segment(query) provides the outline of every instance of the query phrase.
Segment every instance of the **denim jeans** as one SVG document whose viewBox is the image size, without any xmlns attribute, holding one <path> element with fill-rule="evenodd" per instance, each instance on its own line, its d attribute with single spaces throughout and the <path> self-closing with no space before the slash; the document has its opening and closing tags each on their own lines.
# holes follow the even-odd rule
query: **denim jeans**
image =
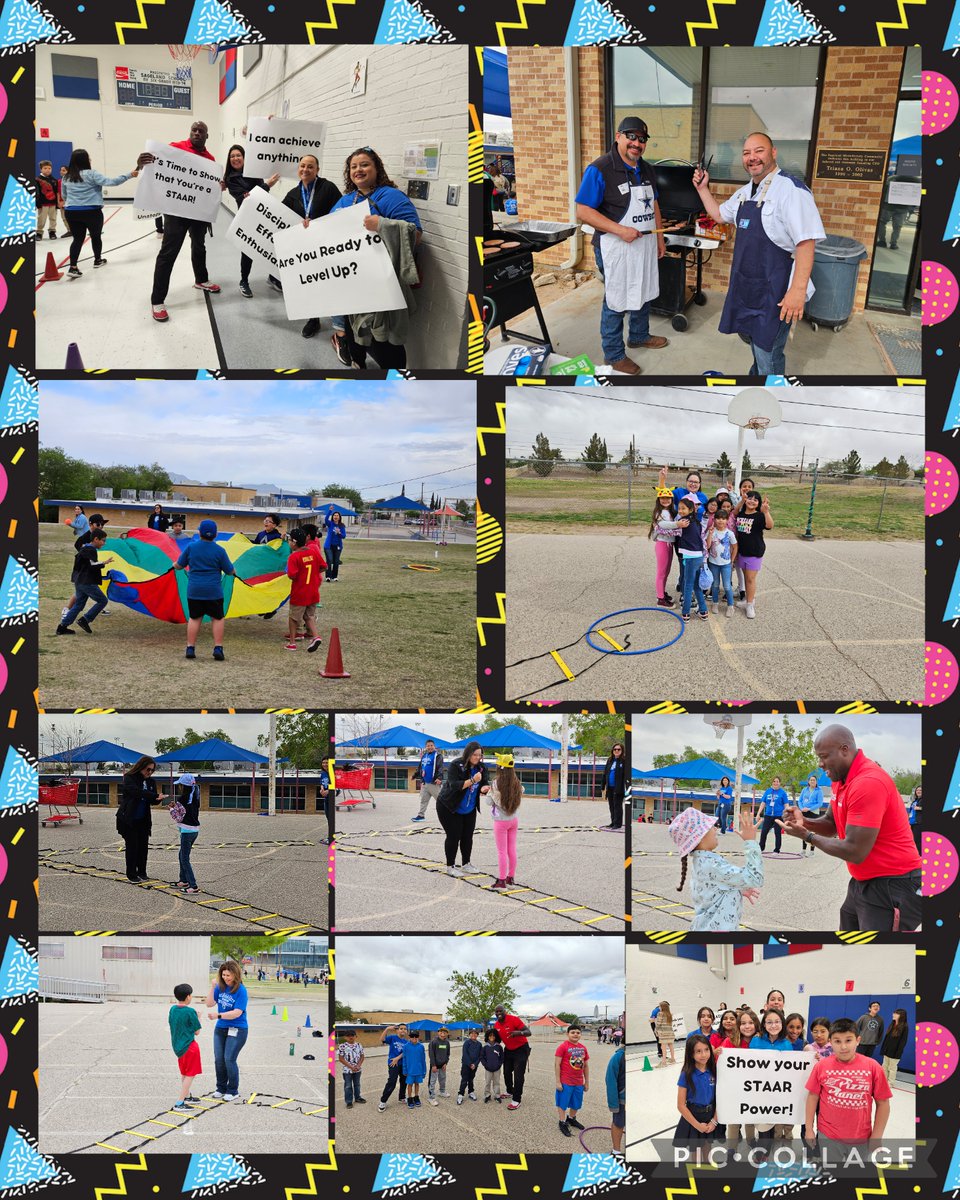
<svg viewBox="0 0 960 1200">
<path fill-rule="evenodd" d="M 732 607 L 734 600 L 731 579 L 732 563 L 718 564 L 709 561 L 708 565 L 713 576 L 713 582 L 711 592 L 711 600 L 717 604 L 721 585 L 725 593 L 728 605 Z"/>
<path fill-rule="evenodd" d="M 615 312 L 608 307 L 605 293 L 601 309 L 600 331 L 603 353 L 605 362 L 610 363 L 621 361 L 627 356 L 623 336 L 623 312 Z M 647 302 L 640 309 L 629 312 L 629 341 L 634 342 L 644 342 L 649 336 L 649 317 L 651 303 Z M 595 234 L 593 244 L 596 263 L 601 279 L 604 279 L 599 234 Z"/>
<path fill-rule="evenodd" d="M 785 347 L 790 329 L 790 324 L 782 321 L 771 351 L 765 350 L 756 345 L 748 335 L 740 334 L 741 339 L 750 344 L 753 354 L 753 363 L 748 374 L 752 376 L 785 375 Z"/>
<path fill-rule="evenodd" d="M 346 1103 L 350 1104 L 357 1100 L 361 1099 L 361 1078 L 362 1072 L 345 1072 L 342 1077 L 343 1078 L 344 1094 Z"/>
<path fill-rule="evenodd" d="M 231 1029 L 214 1026 L 214 1045 L 216 1088 L 222 1094 L 239 1094 L 239 1070 L 237 1064 L 237 1058 L 247 1039 L 249 1032 L 247 1028 L 237 1028 Z"/>
<path fill-rule="evenodd" d="M 190 860 L 191 851 L 200 832 L 186 833 L 181 831 L 180 839 L 179 860 L 180 882 L 184 883 L 191 888 L 196 888 L 197 884 Z"/>
<path fill-rule="evenodd" d="M 727 820 L 730 812 L 729 805 L 721 801 L 717 806 L 717 816 L 720 835 L 724 835 L 727 831 Z"/>
<path fill-rule="evenodd" d="M 682 569 L 682 613 L 685 617 L 690 613 L 694 594 L 696 597 L 698 610 L 702 613 L 707 613 L 706 604 L 699 583 L 699 573 L 703 562 L 702 555 L 686 555 L 681 557 Z"/>
<path fill-rule="evenodd" d="M 75 583 L 74 588 L 76 598 L 75 602 L 61 622 L 63 627 L 68 627 L 82 614 L 88 600 L 93 602 L 93 606 L 86 612 L 85 616 L 88 623 L 92 623 L 103 609 L 107 606 L 107 600 L 100 588 L 92 584 Z"/>
</svg>

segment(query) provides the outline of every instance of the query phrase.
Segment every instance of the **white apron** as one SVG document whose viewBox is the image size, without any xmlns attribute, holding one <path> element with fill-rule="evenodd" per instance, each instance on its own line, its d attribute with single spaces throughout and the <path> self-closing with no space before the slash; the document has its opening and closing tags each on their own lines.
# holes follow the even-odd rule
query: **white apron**
<svg viewBox="0 0 960 1200">
<path fill-rule="evenodd" d="M 659 295 L 658 238 L 651 233 L 656 227 L 653 186 L 648 183 L 630 187 L 630 203 L 619 224 L 647 234 L 628 243 L 616 234 L 602 233 L 600 243 L 604 274 L 606 302 L 608 308 L 615 312 L 635 311 Z"/>
</svg>

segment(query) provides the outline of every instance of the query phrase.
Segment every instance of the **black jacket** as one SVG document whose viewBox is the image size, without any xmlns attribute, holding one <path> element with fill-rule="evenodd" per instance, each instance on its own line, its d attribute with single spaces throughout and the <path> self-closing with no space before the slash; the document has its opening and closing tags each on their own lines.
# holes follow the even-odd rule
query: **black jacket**
<svg viewBox="0 0 960 1200">
<path fill-rule="evenodd" d="M 310 210 L 309 214 L 305 212 L 301 190 L 299 183 L 287 193 L 283 200 L 283 204 L 302 217 L 317 218 L 328 214 L 341 197 L 340 191 L 330 180 L 317 176 L 310 204 Z"/>
<path fill-rule="evenodd" d="M 905 1022 L 897 1033 L 891 1026 L 882 1042 L 881 1052 L 883 1056 L 898 1060 L 902 1057 L 906 1045 L 909 1029 Z"/>
<path fill-rule="evenodd" d="M 611 789 L 609 783 L 609 776 L 611 768 L 615 762 L 613 754 L 609 757 L 604 767 L 603 780 L 603 791 L 609 798 L 622 800 L 625 795 L 625 765 L 623 753 L 616 762 L 615 786 Z"/>
<path fill-rule="evenodd" d="M 631 197 L 629 187 L 635 180 L 638 172 L 642 182 L 653 186 L 655 198 L 657 194 L 656 179 L 652 166 L 641 157 L 638 163 L 638 169 L 636 173 L 625 164 L 615 145 L 610 151 L 596 159 L 590 165 L 600 173 L 604 182 L 604 197 L 596 210 L 618 224 L 628 209 Z M 620 190 L 625 183 L 627 186 L 625 191 Z"/>
<path fill-rule="evenodd" d="M 256 177 L 248 177 L 239 172 L 228 174 L 225 181 L 230 194 L 235 201 L 238 207 L 242 204 L 248 193 L 257 187 L 270 191 L 264 179 Z"/>
<path fill-rule="evenodd" d="M 464 792 L 463 784 L 475 770 L 479 770 L 481 775 L 480 789 L 488 785 L 488 775 L 486 766 L 481 762 L 478 768 L 472 768 L 459 758 L 449 764 L 437 801 L 438 806 L 442 806 L 450 812 L 454 812 L 458 807 Z"/>
<path fill-rule="evenodd" d="M 146 823 L 148 834 L 152 828 L 152 819 L 150 807 L 160 803 L 157 786 L 153 779 L 145 779 L 141 774 L 123 776 L 116 821 L 118 832 L 122 833 L 123 828 L 134 824 L 136 812 L 142 799 L 146 801 L 145 815 L 140 820 Z"/>
<path fill-rule="evenodd" d="M 161 532 L 167 532 L 170 525 L 170 520 L 165 513 L 154 513 L 148 517 L 147 528 Z"/>
</svg>

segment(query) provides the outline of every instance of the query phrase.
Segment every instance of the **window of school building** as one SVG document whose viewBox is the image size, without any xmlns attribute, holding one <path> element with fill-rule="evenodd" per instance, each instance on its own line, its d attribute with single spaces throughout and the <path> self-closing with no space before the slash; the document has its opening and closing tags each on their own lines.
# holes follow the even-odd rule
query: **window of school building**
<svg viewBox="0 0 960 1200">
<path fill-rule="evenodd" d="M 409 772 L 406 767 L 375 767 L 373 774 L 373 790 L 386 790 L 409 791 L 412 786 Z"/>
<path fill-rule="evenodd" d="M 110 784 L 105 781 L 80 779 L 78 789 L 77 804 L 107 806 L 110 802 Z"/>
<path fill-rule="evenodd" d="M 209 809 L 234 810 L 250 811 L 251 806 L 251 791 L 249 783 L 211 783 L 209 789 Z"/>
<path fill-rule="evenodd" d="M 153 948 L 122 945 L 104 945 L 101 949 L 101 959 L 106 960 L 145 961 L 153 961 Z"/>
<path fill-rule="evenodd" d="M 276 787 L 276 811 L 305 811 L 306 799 L 306 789 L 304 785 L 278 783 Z M 267 811 L 269 804 L 269 786 L 263 783 L 259 789 L 259 806 L 261 811 Z"/>
</svg>

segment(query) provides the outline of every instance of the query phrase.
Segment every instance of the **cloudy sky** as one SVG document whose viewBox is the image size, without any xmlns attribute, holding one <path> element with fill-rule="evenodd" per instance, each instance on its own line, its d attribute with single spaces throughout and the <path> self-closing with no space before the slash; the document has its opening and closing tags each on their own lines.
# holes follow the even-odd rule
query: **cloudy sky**
<svg viewBox="0 0 960 1200">
<path fill-rule="evenodd" d="M 624 1006 L 624 952 L 621 940 L 601 936 L 461 938 L 452 937 L 350 937 L 345 935 L 337 937 L 337 997 L 354 1009 L 409 1009 L 444 1012 L 449 994 L 447 979 L 452 970 L 477 972 L 510 965 L 518 967 L 516 1011 L 529 1019 L 560 1010 L 587 1016 L 598 1005 L 602 1014 L 606 1004 L 610 1015 L 619 1015 Z"/>
<path fill-rule="evenodd" d="M 719 742 L 712 727 L 707 726 L 702 715 L 651 716 L 634 714 L 632 721 L 632 767 L 652 767 L 654 755 L 673 752 L 681 754 L 687 744 L 703 750 L 708 757 L 716 748 L 732 758 L 736 751 L 736 731 L 728 730 Z M 835 717 L 853 732 L 858 745 L 869 758 L 879 762 L 888 770 L 900 768 L 920 770 L 920 715 L 870 715 Z M 782 726 L 784 718 L 755 716 L 746 731 L 746 743 L 762 728 Z M 790 715 L 789 720 L 794 729 L 815 728 L 817 718 L 812 716 Z M 820 717 L 822 730 L 835 719 L 826 714 Z"/>
<path fill-rule="evenodd" d="M 63 448 L 69 455 L 102 464 L 160 462 L 168 471 L 200 481 L 225 480 L 238 485 L 271 483 L 285 489 L 306 489 L 336 482 L 356 488 L 367 500 L 399 493 L 405 481 L 408 495 L 438 492 L 455 499 L 475 495 L 475 384 L 468 382 L 396 381 L 286 381 L 113 381 L 45 381 L 41 387 L 41 446 Z"/>
<path fill-rule="evenodd" d="M 508 456 L 527 456 L 539 431 L 567 457 L 578 458 L 594 430 L 604 439 L 615 462 L 620 458 L 635 435 L 638 452 L 655 460 L 702 466 L 714 462 L 723 450 L 734 460 L 738 429 L 725 418 L 731 397 L 745 389 L 674 387 L 558 389 L 549 386 L 519 389 L 509 395 L 507 407 Z M 836 460 L 856 448 L 865 467 L 871 467 L 884 456 L 894 464 L 902 453 L 916 468 L 923 463 L 924 404 L 923 389 L 908 387 L 804 387 L 772 389 L 782 408 L 782 425 L 768 430 L 762 442 L 747 432 L 747 446 L 753 463 L 797 465 L 803 452 L 805 462 Z"/>
<path fill-rule="evenodd" d="M 268 718 L 264 715 L 242 715 L 183 713 L 167 713 L 145 715 L 119 714 L 102 714 L 90 716 L 56 715 L 40 715 L 39 722 L 41 752 L 56 753 L 66 748 L 68 737 L 72 746 L 102 739 L 120 744 L 132 750 L 148 754 L 156 753 L 156 738 L 181 736 L 189 726 L 201 733 L 220 729 L 227 733 L 232 743 L 255 752 L 263 752 L 257 745 L 257 736 L 268 732 Z"/>
</svg>

